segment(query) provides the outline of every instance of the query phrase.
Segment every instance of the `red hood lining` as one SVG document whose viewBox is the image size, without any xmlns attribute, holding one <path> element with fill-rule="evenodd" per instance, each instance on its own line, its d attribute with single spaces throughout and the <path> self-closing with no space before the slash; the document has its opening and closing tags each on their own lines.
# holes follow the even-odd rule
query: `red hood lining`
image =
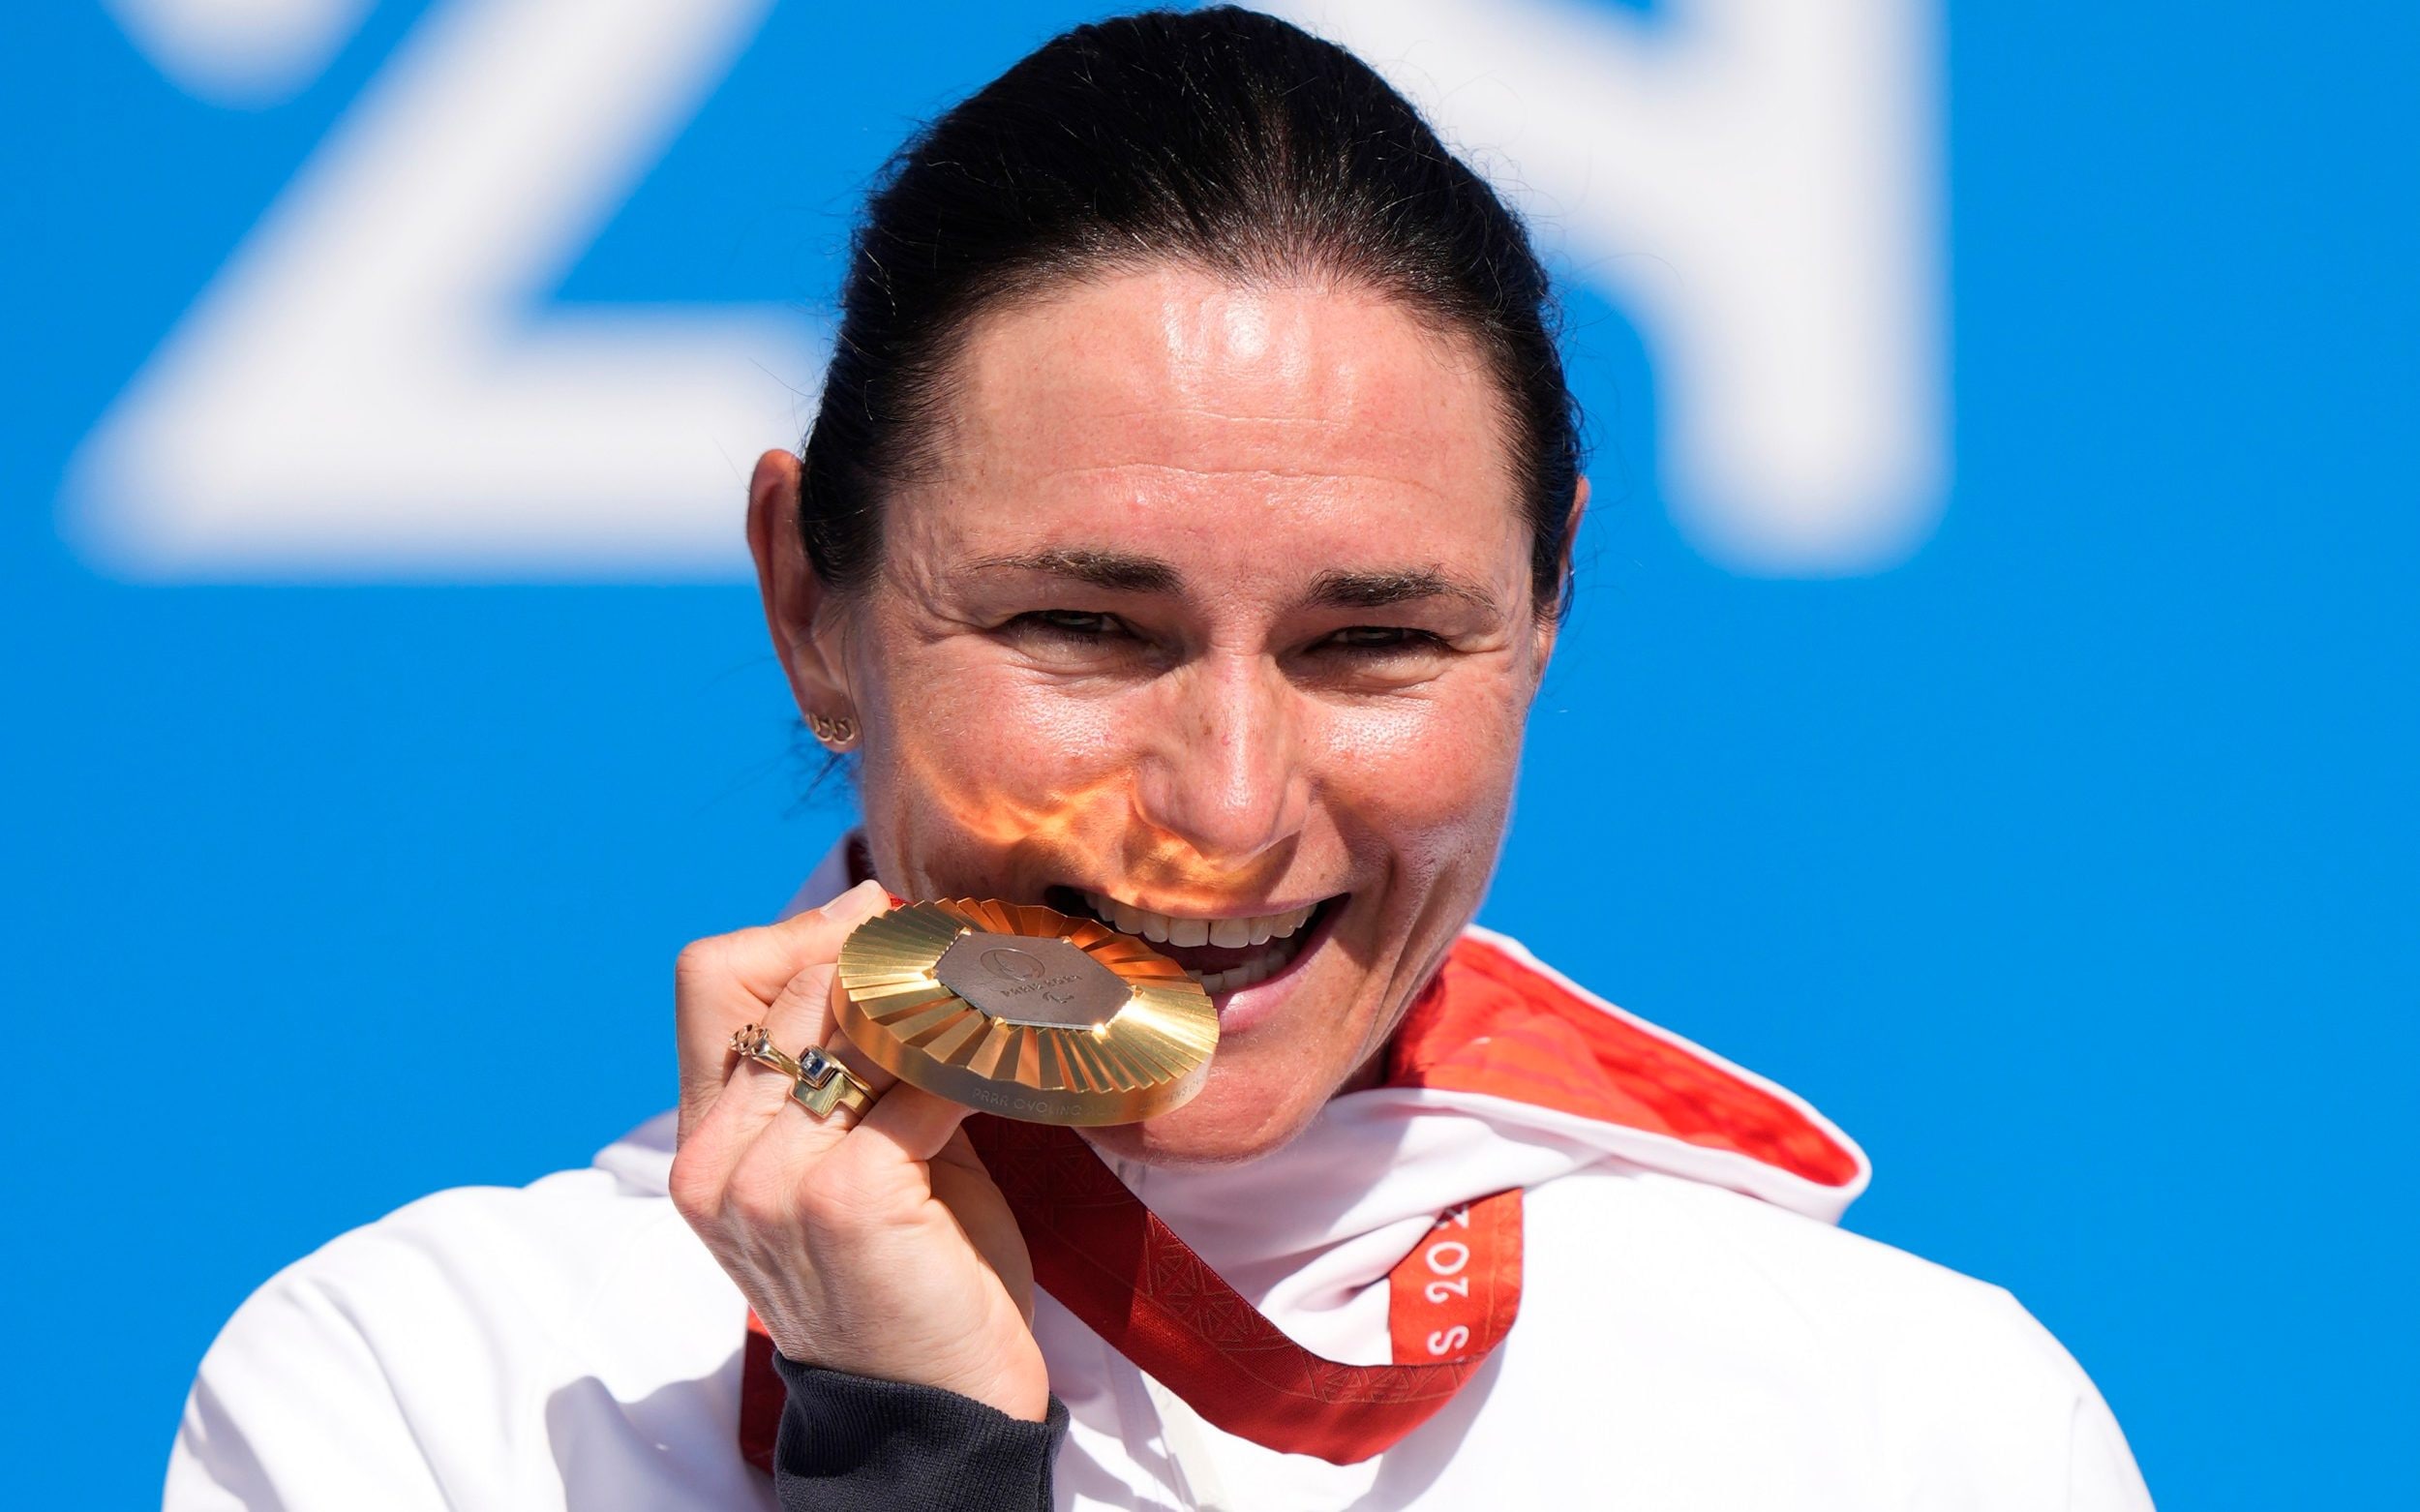
<svg viewBox="0 0 2420 1512">
<path fill-rule="evenodd" d="M 1667 1136 L 1700 1147 L 1736 1152 L 1827 1188 L 1848 1186 L 1861 1173 L 1859 1158 L 1791 1102 L 1626 1019 L 1482 938 L 1467 935 L 1457 941 L 1437 980 L 1414 1005 L 1390 1046 L 1388 1084 L 1487 1094 Z"/>
</svg>

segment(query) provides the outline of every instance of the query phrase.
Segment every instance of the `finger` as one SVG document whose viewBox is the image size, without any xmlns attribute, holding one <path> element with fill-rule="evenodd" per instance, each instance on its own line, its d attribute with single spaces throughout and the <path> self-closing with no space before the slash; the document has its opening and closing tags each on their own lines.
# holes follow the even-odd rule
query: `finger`
<svg viewBox="0 0 2420 1512">
<path fill-rule="evenodd" d="M 849 891 L 820 909 L 809 910 L 780 923 L 698 941 L 683 951 L 676 969 L 677 1044 L 680 1074 L 681 1134 L 684 1138 L 730 1080 L 734 1058 L 729 1044 L 732 1033 L 748 1022 L 763 1022 L 770 1006 L 803 967 L 834 961 L 847 935 L 864 921 L 888 907 L 888 894 L 871 881 Z"/>
<path fill-rule="evenodd" d="M 856 1117 L 843 1105 L 820 1117 L 802 1105 L 797 1114 L 786 1111 L 799 1087 L 798 1078 L 784 1071 L 741 1055 L 712 1105 L 704 1113 L 691 1137 L 729 1150 L 734 1163 L 770 1129 L 777 1132 L 784 1159 L 798 1166 L 838 1140 Z M 770 1044 L 797 1059 L 829 1037 L 832 1023 L 831 997 L 835 968 L 828 963 L 809 966 L 798 973 L 763 1012 L 759 1025 Z"/>
<path fill-rule="evenodd" d="M 933 1164 L 954 1166 L 988 1178 L 988 1173 L 961 1122 L 932 1160 Z"/>
<path fill-rule="evenodd" d="M 766 1179 L 797 1179 L 811 1169 L 862 1118 L 848 1102 L 838 1102 L 819 1113 L 801 1093 L 801 1078 L 746 1056 L 735 1067 L 728 1084 L 691 1139 L 715 1146 L 710 1157 L 736 1179 L 743 1167 Z M 808 967 L 794 979 L 767 1011 L 760 1028 L 771 1044 L 802 1062 L 813 1047 L 841 1062 L 869 1098 L 877 1102 L 895 1084 L 895 1078 L 863 1057 L 835 1029 L 836 967 L 828 964 Z"/>
<path fill-rule="evenodd" d="M 761 1001 L 770 1001 L 802 965 L 836 959 L 842 943 L 862 922 L 890 908 L 890 895 L 877 881 L 868 880 L 853 887 L 823 905 L 769 924 L 741 930 L 719 938 L 729 943 L 718 963 L 722 971 Z"/>
<path fill-rule="evenodd" d="M 886 1092 L 847 1136 L 823 1156 L 835 1182 L 869 1184 L 856 1190 L 875 1190 L 870 1184 L 894 1175 L 900 1166 L 928 1164 L 947 1146 L 972 1109 L 910 1084 L 898 1083 Z"/>
<path fill-rule="evenodd" d="M 928 1164 L 934 1197 L 949 1209 L 970 1240 L 989 1261 L 1030 1330 L 1036 1314 L 1031 1261 L 1018 1222 L 1008 1210 L 997 1188 L 961 1124 Z"/>
<path fill-rule="evenodd" d="M 776 1070 L 765 1070 L 752 1061 L 735 1073 L 734 1085 L 700 1127 L 691 1143 L 725 1163 L 722 1198 L 758 1215 L 800 1211 L 811 1189 L 822 1194 L 823 1222 L 841 1225 L 878 1215 L 885 1202 L 919 1202 L 926 1190 L 920 1171 L 914 1178 L 894 1152 L 880 1160 L 837 1160 L 889 1098 L 903 1092 L 926 1097 L 886 1075 L 866 1090 L 874 1100 L 862 1119 L 843 1102 L 819 1114 L 796 1094 L 800 1081 Z M 801 981 L 830 978 L 832 967 L 818 967 L 802 974 Z"/>
</svg>

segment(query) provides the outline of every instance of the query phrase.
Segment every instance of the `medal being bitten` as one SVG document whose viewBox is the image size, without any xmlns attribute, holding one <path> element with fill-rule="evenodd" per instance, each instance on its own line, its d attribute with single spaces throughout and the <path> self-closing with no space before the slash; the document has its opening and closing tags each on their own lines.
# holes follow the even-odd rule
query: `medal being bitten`
<svg viewBox="0 0 2420 1512">
<path fill-rule="evenodd" d="M 866 921 L 842 945 L 834 996 L 839 1026 L 855 1045 L 900 1079 L 981 1110 L 1034 1122 L 1088 1126 L 1136 1122 L 1178 1107 L 1201 1088 L 1218 1037 L 1218 1019 L 1209 996 L 1184 969 L 1135 937 L 1046 907 L 968 898 L 908 904 Z"/>
</svg>

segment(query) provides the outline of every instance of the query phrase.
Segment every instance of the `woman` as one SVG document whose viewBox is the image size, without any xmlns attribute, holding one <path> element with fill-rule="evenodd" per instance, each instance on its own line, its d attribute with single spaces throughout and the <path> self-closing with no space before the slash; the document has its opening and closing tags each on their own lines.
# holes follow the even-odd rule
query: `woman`
<svg viewBox="0 0 2420 1512">
<path fill-rule="evenodd" d="M 1830 1226 L 1867 1177 L 1856 1147 L 1801 1102 L 1591 997 L 1502 938 L 1470 928 L 1504 830 L 1526 715 L 1554 646 L 1587 489 L 1540 267 L 1518 222 L 1372 72 L 1271 18 L 1225 10 L 1113 20 L 1056 39 L 927 130 L 896 160 L 857 242 L 834 360 L 804 457 L 769 453 L 752 479 L 748 527 L 774 645 L 810 729 L 858 760 L 864 827 L 825 862 L 786 921 L 693 945 L 677 971 L 681 1106 L 575 1171 L 520 1190 L 442 1193 L 328 1246 L 249 1301 L 204 1362 L 171 1466 L 170 1506 L 1477 1506 L 2125 1508 L 2148 1505 L 2120 1435 L 2086 1377 L 2007 1295 Z M 1205 1089 L 1172 1113 L 1076 1135 L 993 1122 L 881 1075 L 834 1037 L 830 993 L 838 943 L 892 894 L 1044 901 L 1158 941 L 1212 992 L 1222 1035 Z M 732 1050 L 754 1025 L 775 1048 L 832 1047 L 872 1100 L 819 1115 L 793 1104 L 795 1077 Z"/>
</svg>

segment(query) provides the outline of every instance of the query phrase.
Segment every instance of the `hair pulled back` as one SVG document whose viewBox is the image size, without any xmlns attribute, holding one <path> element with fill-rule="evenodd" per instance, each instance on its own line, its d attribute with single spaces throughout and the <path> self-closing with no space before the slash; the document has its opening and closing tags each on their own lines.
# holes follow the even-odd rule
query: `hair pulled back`
<svg viewBox="0 0 2420 1512">
<path fill-rule="evenodd" d="M 926 465 L 952 362 L 972 320 L 993 306 L 1076 280 L 1177 262 L 1250 284 L 1317 279 L 1365 287 L 1428 321 L 1476 339 L 1501 394 L 1540 614 L 1568 609 L 1565 527 L 1582 462 L 1577 414 L 1551 328 L 1553 291 L 1524 226 L 1484 181 L 1449 152 L 1412 106 L 1350 52 L 1268 15 L 1224 7 L 1195 12 L 1154 11 L 1077 27 L 1052 40 L 916 135 L 887 165 L 853 240 L 834 351 L 804 450 L 801 531 L 818 578 L 839 591 L 863 587 L 879 564 L 884 491 Z"/>
</svg>

